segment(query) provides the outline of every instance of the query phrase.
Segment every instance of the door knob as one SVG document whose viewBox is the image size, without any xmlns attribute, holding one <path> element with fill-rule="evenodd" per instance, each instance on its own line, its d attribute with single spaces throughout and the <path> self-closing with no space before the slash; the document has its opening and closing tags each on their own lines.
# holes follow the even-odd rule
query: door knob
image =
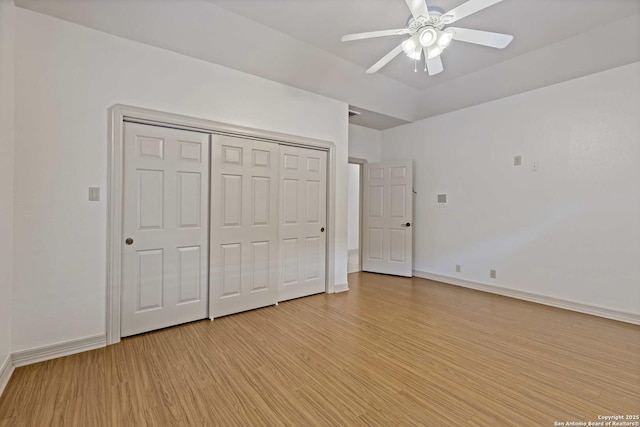
<svg viewBox="0 0 640 427">
<path fill-rule="evenodd" d="M 127 238 L 125 241 L 126 244 L 128 245 L 132 245 L 134 241 L 132 238 Z"/>
<path fill-rule="evenodd" d="M 323 232 L 325 231 L 325 229 L 323 226 L 320 231 Z"/>
<path fill-rule="evenodd" d="M 411 223 L 407 222 L 406 224 L 402 224 L 403 227 L 410 227 L 411 225 Z"/>
</svg>

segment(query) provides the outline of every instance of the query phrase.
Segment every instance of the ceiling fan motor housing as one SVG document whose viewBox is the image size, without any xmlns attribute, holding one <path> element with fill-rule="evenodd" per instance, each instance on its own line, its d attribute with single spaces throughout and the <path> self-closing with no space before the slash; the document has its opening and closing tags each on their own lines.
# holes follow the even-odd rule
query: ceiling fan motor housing
<svg viewBox="0 0 640 427">
<path fill-rule="evenodd" d="M 444 29 L 445 24 L 441 18 L 440 14 L 434 14 L 429 17 L 420 16 L 416 18 L 410 18 L 407 28 L 413 33 L 417 32 L 421 29 L 428 26 L 440 30 Z"/>
</svg>

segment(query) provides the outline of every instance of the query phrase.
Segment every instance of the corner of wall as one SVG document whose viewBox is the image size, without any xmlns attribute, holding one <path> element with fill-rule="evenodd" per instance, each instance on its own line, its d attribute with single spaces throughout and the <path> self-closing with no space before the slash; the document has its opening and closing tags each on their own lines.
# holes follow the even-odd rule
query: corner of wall
<svg viewBox="0 0 640 427">
<path fill-rule="evenodd" d="M 8 382 L 13 370 L 13 365 L 11 356 L 12 340 L 12 306 L 14 281 L 13 270 L 14 251 L 13 247 L 14 187 L 14 149 L 15 103 L 14 91 L 15 83 L 15 6 L 13 0 L 0 0 L 0 92 L 2 96 L 0 100 L 0 395 Z"/>
<path fill-rule="evenodd" d="M 0 361 L 0 397 L 3 393 L 15 369 L 12 358 L 12 354 L 8 354 L 4 359 L 5 360 Z"/>
</svg>

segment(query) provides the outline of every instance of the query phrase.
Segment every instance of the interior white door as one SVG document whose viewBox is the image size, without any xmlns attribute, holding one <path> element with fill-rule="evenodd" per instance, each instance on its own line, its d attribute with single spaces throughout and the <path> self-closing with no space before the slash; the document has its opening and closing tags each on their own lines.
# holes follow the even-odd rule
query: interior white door
<svg viewBox="0 0 640 427">
<path fill-rule="evenodd" d="M 121 313 L 121 336 L 126 336 L 200 319 L 207 317 L 208 274 L 208 249 L 209 135 L 200 133 L 125 122 L 124 175 L 123 267 Z"/>
<path fill-rule="evenodd" d="M 278 270 L 278 200 L 279 148 L 278 144 L 220 135 L 212 135 L 212 147 L 211 264 L 211 286 L 210 309 L 211 317 L 218 317 L 275 304 L 277 300 Z"/>
<path fill-rule="evenodd" d="M 326 151 L 282 145 L 280 149 L 281 162 L 280 173 L 280 248 L 281 270 L 278 300 L 282 301 L 323 292 L 326 288 L 325 270 L 326 260 L 326 178 L 327 156 Z"/>
<path fill-rule="evenodd" d="M 412 262 L 413 198 L 412 186 L 413 176 L 412 160 L 365 164 L 364 169 L 363 196 L 363 243 L 362 254 L 364 271 L 411 277 L 413 266 Z"/>
</svg>

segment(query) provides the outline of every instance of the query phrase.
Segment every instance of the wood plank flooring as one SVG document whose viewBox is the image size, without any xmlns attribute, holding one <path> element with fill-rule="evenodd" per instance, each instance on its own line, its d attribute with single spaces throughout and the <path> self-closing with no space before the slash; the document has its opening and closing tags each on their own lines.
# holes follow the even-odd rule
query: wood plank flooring
<svg viewBox="0 0 640 427">
<path fill-rule="evenodd" d="M 554 422 L 598 421 L 598 415 L 640 414 L 640 327 L 429 281 L 358 273 L 349 276 L 350 291 L 342 294 L 313 296 L 221 319 L 202 321 L 124 339 L 121 344 L 16 369 L 0 401 L 0 426 L 131 426 L 135 425 L 180 426 L 361 426 L 554 426 Z"/>
</svg>

